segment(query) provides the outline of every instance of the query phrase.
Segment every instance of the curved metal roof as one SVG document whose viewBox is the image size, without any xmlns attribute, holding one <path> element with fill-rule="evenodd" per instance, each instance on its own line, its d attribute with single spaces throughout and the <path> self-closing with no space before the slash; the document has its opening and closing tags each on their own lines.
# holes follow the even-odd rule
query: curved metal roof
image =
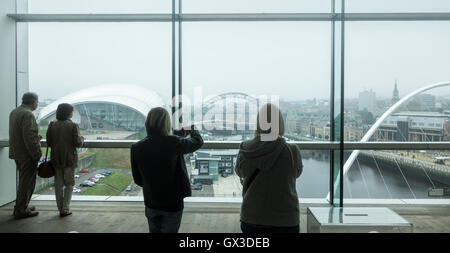
<svg viewBox="0 0 450 253">
<path fill-rule="evenodd" d="M 63 97 L 53 102 L 41 110 L 39 114 L 38 121 L 51 115 L 56 112 L 57 106 L 61 103 L 68 103 L 74 105 L 86 103 L 92 103 L 96 102 L 103 103 L 113 103 L 120 104 L 132 108 L 141 113 L 146 117 L 151 108 L 157 107 L 159 106 L 166 107 L 161 97 L 154 92 L 137 85 L 123 84 L 107 84 L 83 89 Z"/>
</svg>

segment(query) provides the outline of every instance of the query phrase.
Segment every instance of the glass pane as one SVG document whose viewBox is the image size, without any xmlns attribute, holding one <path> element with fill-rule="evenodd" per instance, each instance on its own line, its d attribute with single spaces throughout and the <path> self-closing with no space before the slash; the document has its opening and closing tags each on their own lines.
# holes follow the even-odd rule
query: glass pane
<svg viewBox="0 0 450 253">
<path fill-rule="evenodd" d="M 94 148 L 84 148 L 79 150 L 79 165 L 75 172 L 75 186 L 74 195 L 135 196 L 142 196 L 142 189 L 134 183 L 132 179 L 129 155 L 130 149 Z M 220 150 L 201 149 L 193 153 L 185 155 L 186 166 L 192 187 L 192 197 L 242 197 L 242 185 L 239 178 L 234 171 L 238 150 L 234 149 Z M 325 198 L 329 190 L 329 150 L 302 150 L 303 172 L 296 182 L 296 190 L 299 198 Z M 38 177 L 35 190 L 35 194 L 54 195 L 53 178 L 45 179 Z"/>
<path fill-rule="evenodd" d="M 241 140 L 252 138 L 256 125 L 257 108 L 273 96 L 278 97 L 281 111 L 285 121 L 285 137 L 295 140 L 326 140 L 329 131 L 315 132 L 315 127 L 325 127 L 329 123 L 330 49 L 330 23 L 296 22 L 244 22 L 240 23 L 205 22 L 183 24 L 183 93 L 191 104 L 201 104 L 201 117 L 191 120 L 198 123 L 203 117 L 204 129 L 208 131 L 208 140 Z"/>
<path fill-rule="evenodd" d="M 350 22 L 346 24 L 346 61 L 345 140 L 360 141 L 364 135 L 367 141 L 449 141 L 450 119 L 450 87 L 444 85 L 432 89 L 431 84 L 444 83 L 450 81 L 449 64 L 450 51 L 447 45 L 450 43 L 450 37 L 446 31 L 450 28 L 450 22 L 417 22 Z M 432 188 L 449 186 L 445 175 L 436 174 L 435 166 L 448 166 L 446 159 L 448 155 L 446 151 L 383 151 L 362 151 L 352 163 L 346 164 L 344 183 L 344 194 L 346 198 L 380 198 L 384 199 L 399 198 L 429 198 L 428 192 Z M 381 119 L 379 126 L 373 126 L 389 108 L 406 96 L 430 85 L 430 89 L 411 97 L 384 119 Z M 351 152 L 346 152 L 347 158 Z"/>
<path fill-rule="evenodd" d="M 160 0 L 28 0 L 28 12 L 36 14 L 40 13 L 51 14 L 73 14 L 77 13 L 82 14 L 92 13 L 101 14 L 136 13 L 172 13 L 172 1 Z"/>
<path fill-rule="evenodd" d="M 136 185 L 133 181 L 130 163 L 130 149 L 108 149 L 84 148 L 78 150 L 78 167 L 75 171 L 75 186 L 73 191 L 73 195 L 92 196 L 142 196 L 142 188 Z M 54 177 L 47 179 L 37 177 L 35 192 L 37 194 L 50 195 L 54 195 Z"/>
<path fill-rule="evenodd" d="M 329 191 L 330 157 L 330 150 L 301 150 L 302 159 L 303 165 L 303 171 L 301 175 L 297 180 L 297 184 L 296 188 L 299 198 L 314 198 L 325 199 Z"/>
<path fill-rule="evenodd" d="M 190 156 L 186 156 L 186 162 L 188 173 L 190 176 L 190 180 L 193 186 L 192 197 L 242 197 L 242 185 L 239 178 L 236 174 L 234 169 L 238 150 L 229 149 L 225 150 L 210 150 L 202 149 L 195 152 Z M 296 190 L 299 198 L 325 198 L 329 189 L 329 150 L 302 150 L 303 172 L 296 182 Z"/>
<path fill-rule="evenodd" d="M 312 13 L 316 12 L 323 13 L 330 12 L 330 8 L 331 4 L 330 0 L 280 0 L 276 1 L 266 0 L 183 0 L 182 4 L 183 8 L 183 13 Z"/>
<path fill-rule="evenodd" d="M 379 0 L 375 1 L 371 0 L 346 0 L 346 12 L 361 12 L 365 13 L 376 12 L 450 12 L 450 2 L 446 0 L 384 0 Z"/>
<path fill-rule="evenodd" d="M 239 178 L 236 174 L 234 169 L 238 152 L 236 149 L 218 150 L 202 149 L 186 156 L 186 165 L 191 184 L 192 184 L 192 197 L 242 197 L 242 186 Z"/>
<path fill-rule="evenodd" d="M 89 139 L 138 139 L 145 136 L 144 124 L 148 111 L 155 106 L 167 106 L 171 104 L 171 25 L 164 23 L 31 23 L 29 27 L 29 76 L 30 90 L 37 93 L 40 99 L 37 118 L 44 138 L 49 121 L 55 120 L 55 112 L 59 103 L 71 103 L 75 108 L 72 120 L 78 124 L 82 135 Z"/>
<path fill-rule="evenodd" d="M 345 198 L 380 199 L 418 199 L 443 198 L 443 195 L 433 195 L 433 192 L 437 192 L 441 189 L 450 188 L 450 177 L 448 173 L 450 166 L 450 152 L 443 150 L 400 150 L 396 151 L 388 150 L 362 150 L 352 164 L 349 170 L 345 173 L 344 190 L 344 194 Z M 346 152 L 347 157 L 351 152 Z"/>
<path fill-rule="evenodd" d="M 416 95 L 406 101 L 381 122 L 379 126 L 374 128 L 372 135 L 367 135 L 367 140 L 378 141 L 443 141 L 449 139 L 450 86 L 444 84 L 450 80 L 450 64 L 448 60 L 450 56 L 450 50 L 447 46 L 450 42 L 450 35 L 446 32 L 450 27 L 450 22 L 348 22 L 346 26 L 346 61 L 345 140 L 354 141 L 359 141 L 382 115 L 397 102 L 408 95 L 430 85 L 430 89 Z M 431 84 L 444 83 L 439 87 L 431 88 Z"/>
</svg>

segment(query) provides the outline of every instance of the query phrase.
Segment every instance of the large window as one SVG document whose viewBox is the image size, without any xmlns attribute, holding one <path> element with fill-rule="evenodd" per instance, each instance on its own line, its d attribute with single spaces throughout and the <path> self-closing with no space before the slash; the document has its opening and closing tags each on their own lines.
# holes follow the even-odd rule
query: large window
<svg viewBox="0 0 450 253">
<path fill-rule="evenodd" d="M 397 0 L 393 1 L 347 0 L 343 11 L 347 14 L 342 24 L 341 0 L 284 0 L 280 1 L 244 0 L 108 1 L 104 0 L 84 1 L 28 0 L 28 13 L 46 14 L 42 16 L 25 15 L 26 21 L 47 21 L 28 23 L 28 48 L 24 49 L 18 40 L 18 55 L 28 54 L 29 89 L 38 93 L 41 101 L 38 117 L 42 134 L 45 138 L 46 125 L 55 118 L 54 112 L 58 103 L 66 102 L 75 105 L 74 121 L 79 124 L 82 134 L 89 140 L 105 140 L 140 139 L 145 137 L 144 121 L 149 109 L 158 106 L 176 110 L 179 106 L 171 97 L 182 93 L 183 125 L 197 125 L 206 141 L 233 142 L 251 139 L 254 133 L 258 108 L 267 101 L 278 103 L 285 121 L 285 137 L 287 141 L 309 141 L 320 144 L 332 141 L 343 142 L 373 141 L 378 142 L 444 142 L 450 140 L 450 88 L 444 83 L 450 81 L 450 40 L 449 1 Z M 428 198 L 433 188 L 447 187 L 449 175 L 434 171 L 448 171 L 449 152 L 445 150 L 364 150 L 354 157 L 351 150 L 344 150 L 329 143 L 330 149 L 302 149 L 304 169 L 296 184 L 300 198 L 325 198 L 333 189 L 335 204 L 339 203 L 340 196 L 350 199 Z M 194 196 L 210 196 L 241 197 L 242 186 L 234 170 L 237 150 L 212 147 L 185 156 Z M 134 185 L 129 173 L 129 149 L 85 148 L 79 151 L 81 162 L 77 184 L 99 174 L 113 174 L 99 180 L 110 178 L 105 189 L 82 186 L 77 195 L 139 195 L 140 189 Z M 442 83 L 442 85 L 415 95 L 384 118 L 383 114 L 404 97 L 428 85 Z M 113 194 L 110 186 L 115 182 L 121 182 Z M 39 188 L 40 193 L 50 192 L 49 188 Z M 78 16 L 72 14 L 93 14 L 88 16 Z M 382 116 L 382 122 L 374 126 Z"/>
<path fill-rule="evenodd" d="M 448 61 L 450 37 L 446 31 L 450 28 L 450 21 L 409 21 L 385 22 L 349 22 L 346 27 L 345 122 L 345 139 L 349 141 L 360 141 L 365 135 L 367 140 L 379 142 L 393 141 L 410 142 L 437 142 L 449 140 L 450 109 L 449 105 L 450 86 L 436 87 L 417 94 L 406 101 L 383 120 L 383 115 L 403 98 L 424 87 L 450 80 L 450 61 Z M 448 187 L 448 176 L 439 173 L 439 168 L 447 168 L 448 151 L 403 150 L 399 151 L 366 150 L 360 152 L 356 159 L 351 159 L 345 164 L 344 187 L 344 196 L 348 198 L 428 198 L 428 192 L 435 188 Z M 346 156 L 350 155 L 351 151 L 347 151 Z"/>
<path fill-rule="evenodd" d="M 330 59 L 330 24 L 326 22 L 321 23 L 303 22 L 226 22 L 204 22 L 200 23 L 188 23 L 183 26 L 183 93 L 194 101 L 199 93 L 203 96 L 204 129 L 208 129 L 210 139 L 225 140 L 231 138 L 235 140 L 244 140 L 252 137 L 256 124 L 257 109 L 264 103 L 264 98 L 270 99 L 275 96 L 279 101 L 280 108 L 286 123 L 286 137 L 293 139 L 311 139 L 324 140 L 326 136 L 322 133 L 311 133 L 311 125 L 325 127 L 329 121 Z M 224 121 L 236 119 L 236 124 L 230 125 L 218 123 L 214 126 L 207 124 L 214 117 Z M 221 126 L 226 131 L 220 131 Z"/>
</svg>

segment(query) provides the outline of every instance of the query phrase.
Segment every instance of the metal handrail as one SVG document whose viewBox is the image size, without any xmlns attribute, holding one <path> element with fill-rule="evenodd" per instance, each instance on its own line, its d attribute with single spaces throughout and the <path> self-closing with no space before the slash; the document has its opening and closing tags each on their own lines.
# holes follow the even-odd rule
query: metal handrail
<svg viewBox="0 0 450 253">
<path fill-rule="evenodd" d="M 183 22 L 216 21 L 239 21 L 243 22 L 248 21 L 252 22 L 259 21 L 340 21 L 343 14 L 322 13 L 203 13 L 199 14 L 195 13 L 187 14 L 175 14 L 174 20 Z M 12 13 L 6 15 L 18 22 L 173 22 L 172 13 L 156 14 L 99 14 L 44 14 L 22 13 Z M 410 13 L 345 13 L 343 18 L 347 21 L 440 21 L 450 20 L 450 12 L 412 12 Z"/>
<path fill-rule="evenodd" d="M 447 142 L 356 142 L 353 141 L 349 142 L 344 142 L 344 150 L 450 150 L 450 142 L 446 141 Z M 86 140 L 83 147 L 90 148 L 131 148 L 129 147 L 140 140 Z M 334 142 L 302 141 L 288 141 L 288 143 L 296 144 L 300 149 L 307 150 L 339 150 L 339 142 Z M 239 149 L 240 141 L 205 141 L 202 147 L 204 149 Z M 9 147 L 9 140 L 0 140 L 0 148 Z M 46 147 L 46 141 L 45 139 L 41 141 L 41 146 Z"/>
</svg>

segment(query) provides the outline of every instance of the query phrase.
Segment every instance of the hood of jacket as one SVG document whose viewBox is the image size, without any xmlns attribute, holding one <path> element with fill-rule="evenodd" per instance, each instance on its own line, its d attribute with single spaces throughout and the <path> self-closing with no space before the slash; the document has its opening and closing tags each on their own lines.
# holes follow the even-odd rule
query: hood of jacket
<svg viewBox="0 0 450 253">
<path fill-rule="evenodd" d="M 261 141 L 259 136 L 257 136 L 251 140 L 244 142 L 240 143 L 240 150 L 241 154 L 247 162 L 249 166 L 253 167 L 253 166 L 263 171 L 271 169 L 275 164 L 282 151 L 285 147 L 285 140 L 280 137 L 273 141 Z"/>
</svg>

